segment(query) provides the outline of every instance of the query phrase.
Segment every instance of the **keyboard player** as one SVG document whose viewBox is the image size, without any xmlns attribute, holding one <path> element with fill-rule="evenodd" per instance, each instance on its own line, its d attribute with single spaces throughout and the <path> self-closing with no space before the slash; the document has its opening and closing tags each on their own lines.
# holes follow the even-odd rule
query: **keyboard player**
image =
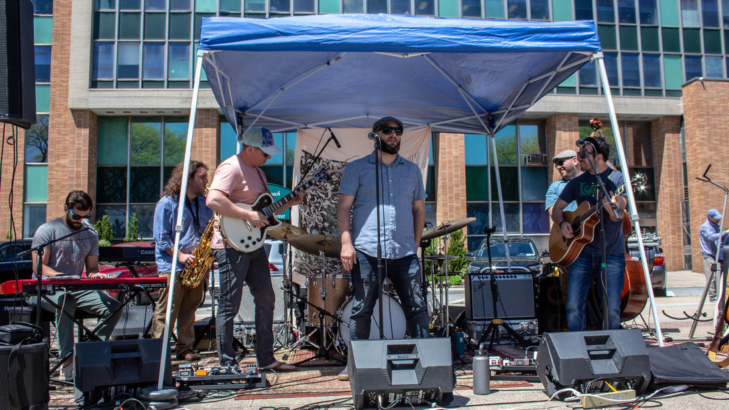
<svg viewBox="0 0 729 410">
<path fill-rule="evenodd" d="M 42 267 L 43 278 L 48 278 L 66 275 L 81 275 L 85 266 L 88 278 L 106 278 L 107 275 L 100 273 L 98 266 L 99 244 L 98 237 L 90 231 L 86 231 L 57 242 L 44 249 Z M 65 215 L 45 223 L 38 228 L 33 238 L 33 248 L 49 241 L 69 234 L 82 228 L 82 220 L 90 217 L 93 205 L 91 197 L 83 191 L 71 191 L 66 198 L 64 207 Z M 120 302 L 105 293 L 95 290 L 62 291 L 49 296 L 53 301 L 72 316 L 79 310 L 98 318 L 100 324 L 120 307 Z M 60 312 L 56 312 L 57 337 L 61 358 L 73 353 L 74 337 L 74 322 Z M 108 339 L 120 317 L 121 309 L 116 314 L 94 331 L 104 340 Z M 73 357 L 71 356 L 61 366 L 61 379 L 69 381 L 73 380 Z M 37 254 L 34 254 L 34 271 L 37 267 L 38 259 Z"/>
</svg>

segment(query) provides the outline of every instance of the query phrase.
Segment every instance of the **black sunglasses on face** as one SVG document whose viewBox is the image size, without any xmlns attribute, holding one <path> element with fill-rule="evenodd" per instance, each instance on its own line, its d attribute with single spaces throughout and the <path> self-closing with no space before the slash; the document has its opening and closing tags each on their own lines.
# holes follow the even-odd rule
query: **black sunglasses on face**
<svg viewBox="0 0 729 410">
<path fill-rule="evenodd" d="M 563 166 L 563 165 L 567 160 L 571 160 L 573 158 L 570 158 L 566 159 L 562 159 L 555 161 L 555 168 L 558 167 Z"/>
<path fill-rule="evenodd" d="M 394 131 L 397 136 L 402 136 L 403 132 L 403 128 L 387 126 L 386 126 L 382 128 L 381 127 L 381 132 L 386 135 L 390 134 Z"/>
<path fill-rule="evenodd" d="M 587 152 L 587 151 L 583 149 L 584 150 L 580 150 L 579 154 L 578 152 L 579 157 L 584 159 L 585 158 L 587 157 L 587 153 L 588 154 L 592 156 L 595 156 L 595 154 L 591 152 Z"/>
<path fill-rule="evenodd" d="M 87 218 L 88 218 L 91 216 L 91 212 L 90 212 L 86 215 L 77 215 L 71 210 L 73 209 L 69 209 L 72 219 L 77 220 L 81 220 Z"/>
</svg>

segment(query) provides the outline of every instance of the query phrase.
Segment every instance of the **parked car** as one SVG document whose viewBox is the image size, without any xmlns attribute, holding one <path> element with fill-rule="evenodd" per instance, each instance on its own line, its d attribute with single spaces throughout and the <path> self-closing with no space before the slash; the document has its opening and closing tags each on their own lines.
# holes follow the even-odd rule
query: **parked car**
<svg viewBox="0 0 729 410">
<path fill-rule="evenodd" d="M 268 256 L 269 264 L 269 268 L 271 272 L 271 275 L 282 275 L 284 262 L 283 258 L 284 248 L 283 242 L 278 240 L 265 240 L 264 247 Z M 210 280 L 210 284 L 212 287 L 212 295 L 216 298 L 218 298 L 220 294 L 219 277 L 219 273 L 217 264 L 214 264 L 213 269 L 213 274 Z"/>
<path fill-rule="evenodd" d="M 667 286 L 666 280 L 665 259 L 662 248 L 660 246 L 662 242 L 661 238 L 655 234 L 651 233 L 644 233 L 642 237 L 649 269 L 651 273 L 651 280 L 655 296 L 666 296 Z M 634 234 L 628 238 L 628 251 L 632 258 L 640 258 L 639 246 L 637 240 L 637 236 Z"/>
<path fill-rule="evenodd" d="M 508 247 L 511 260 L 511 266 L 514 268 L 526 269 L 537 275 L 541 273 L 543 268 L 543 263 L 540 257 L 535 244 L 530 238 L 510 238 Z M 465 255 L 471 262 L 468 269 L 468 273 L 479 273 L 488 268 L 488 258 L 487 239 L 484 239 L 475 252 Z M 504 269 L 507 268 L 506 246 L 504 245 L 503 238 L 493 238 L 492 236 L 490 243 L 492 262 L 496 268 Z"/>
<path fill-rule="evenodd" d="M 17 254 L 30 249 L 32 241 L 28 240 L 9 241 L 5 240 L 0 241 L 0 283 L 16 279 L 14 271 L 18 270 L 18 279 L 28 279 L 32 277 L 32 255 L 30 254 L 17 258 Z"/>
</svg>

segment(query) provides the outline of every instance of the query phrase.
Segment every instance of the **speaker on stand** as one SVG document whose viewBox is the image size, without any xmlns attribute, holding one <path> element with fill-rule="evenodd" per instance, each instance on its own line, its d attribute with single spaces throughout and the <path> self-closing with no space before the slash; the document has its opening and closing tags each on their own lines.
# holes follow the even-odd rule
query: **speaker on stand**
<svg viewBox="0 0 729 410">
<path fill-rule="evenodd" d="M 33 5 L 31 0 L 0 0 L 0 121 L 18 126 L 27 129 L 36 122 L 34 40 L 33 13 Z"/>
</svg>

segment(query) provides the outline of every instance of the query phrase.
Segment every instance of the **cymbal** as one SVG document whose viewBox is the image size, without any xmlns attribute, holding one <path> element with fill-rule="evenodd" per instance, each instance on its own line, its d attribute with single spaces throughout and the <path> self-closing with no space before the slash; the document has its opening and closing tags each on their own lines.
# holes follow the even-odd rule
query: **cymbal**
<svg viewBox="0 0 729 410">
<path fill-rule="evenodd" d="M 339 258 L 341 251 L 341 242 L 340 238 L 324 235 L 302 234 L 290 238 L 290 244 L 295 248 L 307 253 L 319 256 L 319 251 L 323 251 L 325 256 L 333 258 Z"/>
<path fill-rule="evenodd" d="M 295 236 L 304 235 L 308 233 L 304 230 L 287 222 L 282 222 L 281 224 L 274 228 L 267 231 L 267 235 L 274 239 L 279 240 L 287 239 L 288 240 Z"/>
<path fill-rule="evenodd" d="M 421 240 L 430 240 L 450 233 L 458 230 L 473 223 L 477 219 L 472 217 L 449 222 L 442 224 L 430 229 L 423 233 Z"/>
<path fill-rule="evenodd" d="M 461 259 L 457 256 L 449 255 L 438 254 L 436 255 L 428 256 L 423 259 L 428 260 L 434 260 L 441 261 L 448 260 L 448 261 Z"/>
</svg>

